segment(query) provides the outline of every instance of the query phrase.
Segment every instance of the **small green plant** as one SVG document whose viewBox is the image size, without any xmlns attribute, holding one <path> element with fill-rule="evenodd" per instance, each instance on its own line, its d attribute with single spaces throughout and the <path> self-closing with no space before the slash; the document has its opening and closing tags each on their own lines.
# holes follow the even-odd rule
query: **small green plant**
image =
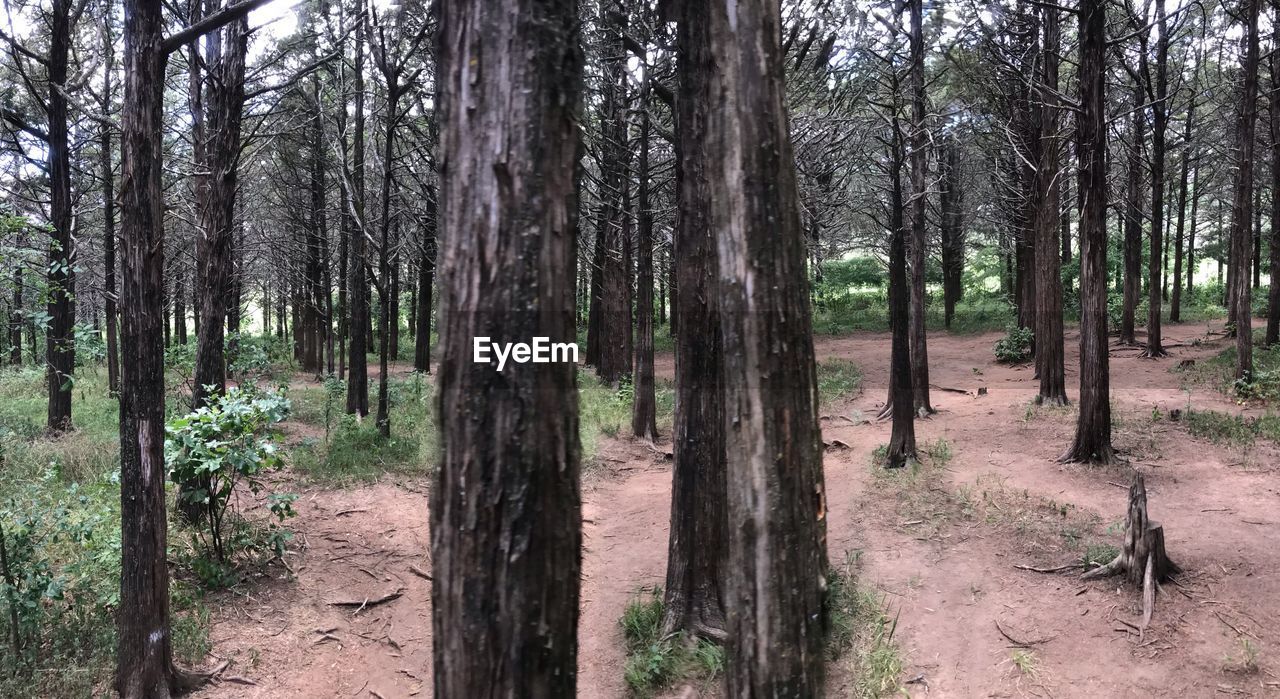
<svg viewBox="0 0 1280 699">
<path fill-rule="evenodd" d="M 345 395 L 345 382 L 332 374 L 328 374 L 323 381 L 324 399 L 324 412 L 325 444 L 329 444 L 331 430 L 336 416 L 340 413 L 339 406 Z"/>
<path fill-rule="evenodd" d="M 855 673 L 855 696 L 870 699 L 894 693 L 900 688 L 899 678 L 903 669 L 901 654 L 893 639 L 896 631 L 897 617 L 888 616 L 882 597 L 871 587 L 858 583 L 857 575 L 860 564 L 860 552 L 847 552 L 843 565 L 828 572 L 826 597 L 828 658 L 833 661 L 846 657 L 850 657 Z"/>
<path fill-rule="evenodd" d="M 1022 328 L 1011 324 L 1006 329 L 1006 336 L 995 343 L 994 350 L 997 360 L 1002 363 L 1015 363 L 1024 361 L 1029 358 L 1034 335 L 1033 331 L 1029 328 Z"/>
<path fill-rule="evenodd" d="M 817 364 L 817 378 L 820 403 L 825 406 L 833 404 L 842 399 L 850 397 L 857 393 L 861 387 L 862 375 L 857 365 L 850 361 L 839 359 L 829 359 Z"/>
<path fill-rule="evenodd" d="M 662 631 L 664 608 L 661 588 L 650 591 L 642 591 L 628 603 L 619 622 L 622 629 L 628 657 L 623 667 L 624 680 L 633 696 L 646 697 L 651 696 L 681 681 L 708 681 L 723 672 L 725 660 L 724 651 L 720 646 L 702 639 L 691 639 L 682 634 L 663 636 Z"/>
<path fill-rule="evenodd" d="M 1027 649 L 1020 649 L 1014 651 L 1011 655 L 1011 661 L 1015 668 L 1023 675 L 1029 677 L 1035 677 L 1038 672 L 1037 660 L 1033 652 Z"/>
<path fill-rule="evenodd" d="M 268 433 L 269 429 L 287 417 L 291 405 L 282 393 L 263 393 L 251 388 L 232 388 L 211 405 L 171 420 L 166 426 L 165 458 L 171 479 L 178 483 L 197 484 L 201 487 L 187 489 L 179 496 L 186 502 L 199 505 L 206 519 L 193 529 L 193 533 L 201 547 L 212 556 L 217 566 L 227 566 L 228 560 L 224 526 L 235 488 L 242 483 L 256 495 L 264 489 L 262 474 L 283 464 L 276 447 Z M 293 515 L 290 498 L 271 499 L 271 510 L 278 522 Z"/>
</svg>

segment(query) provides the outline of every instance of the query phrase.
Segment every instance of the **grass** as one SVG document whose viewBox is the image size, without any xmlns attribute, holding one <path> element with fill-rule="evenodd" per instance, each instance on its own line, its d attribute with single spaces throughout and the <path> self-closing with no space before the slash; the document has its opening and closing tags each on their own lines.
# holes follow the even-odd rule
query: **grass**
<svg viewBox="0 0 1280 699">
<path fill-rule="evenodd" d="M 336 390 L 328 394 L 324 386 L 288 393 L 292 401 L 297 393 L 301 399 L 295 401 L 294 419 L 325 430 L 328 440 L 306 439 L 292 452 L 292 463 L 296 470 L 319 482 L 336 485 L 373 481 L 386 474 L 425 476 L 433 472 L 437 461 L 439 445 L 432 386 L 422 374 L 413 373 L 402 379 L 391 379 L 388 387 L 391 423 L 391 438 L 381 436 L 373 414 L 360 420 L 343 412 L 343 401 Z"/>
<path fill-rule="evenodd" d="M 841 400 L 852 397 L 861 390 L 862 374 L 857 365 L 850 361 L 841 359 L 829 359 L 817 364 L 816 371 L 820 404 L 825 408 Z"/>
<path fill-rule="evenodd" d="M 857 575 L 861 556 L 854 552 L 846 555 L 843 565 L 830 571 L 827 580 L 827 616 L 828 622 L 827 653 L 830 661 L 848 660 L 853 676 L 853 695 L 869 699 L 895 693 L 901 689 L 899 679 L 904 667 L 901 653 L 894 640 L 898 617 L 890 617 L 883 597 L 873 588 L 859 581 Z"/>
<path fill-rule="evenodd" d="M 1255 329 L 1254 334 L 1253 360 L 1254 364 L 1253 380 L 1247 383 L 1237 382 L 1235 378 L 1237 355 L 1234 341 L 1213 357 L 1187 367 L 1176 367 L 1171 370 L 1182 374 L 1184 384 L 1205 384 L 1242 402 L 1269 404 L 1280 402 L 1280 345 L 1266 347 L 1261 344 L 1264 334 L 1263 329 Z"/>
<path fill-rule="evenodd" d="M 632 696 L 650 697 L 681 682 L 708 682 L 723 673 L 725 661 L 724 650 L 717 645 L 702 639 L 691 639 L 681 634 L 671 637 L 663 637 L 662 630 L 664 608 L 661 588 L 649 591 L 641 590 L 627 605 L 619 622 L 622 629 L 627 655 L 623 669 L 624 679 Z"/>
<path fill-rule="evenodd" d="M 600 436 L 615 437 L 629 433 L 631 426 L 634 392 L 629 380 L 624 380 L 619 387 L 612 387 L 600 381 L 594 373 L 588 370 L 580 370 L 578 374 L 580 435 L 584 463 L 592 463 L 599 451 Z M 657 427 L 661 434 L 670 431 L 674 408 L 675 394 L 673 382 L 665 379 L 656 379 L 655 392 Z"/>
<path fill-rule="evenodd" d="M 1250 446 L 1260 438 L 1280 444 L 1280 415 L 1272 414 L 1254 418 L 1210 410 L 1189 410 L 1184 413 L 1183 419 L 1190 434 L 1196 437 L 1208 440 L 1216 444 L 1225 444 L 1239 446 Z"/>
</svg>

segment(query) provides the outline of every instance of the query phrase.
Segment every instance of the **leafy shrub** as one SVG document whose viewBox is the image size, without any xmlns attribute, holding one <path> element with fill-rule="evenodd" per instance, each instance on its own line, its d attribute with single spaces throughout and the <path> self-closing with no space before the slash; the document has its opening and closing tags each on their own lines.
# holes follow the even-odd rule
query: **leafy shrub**
<svg viewBox="0 0 1280 699">
<path fill-rule="evenodd" d="M 1006 336 L 997 342 L 994 347 L 995 356 L 1000 363 L 1014 363 L 1024 361 L 1029 357 L 1034 334 L 1030 328 L 1021 328 L 1011 324 L 1006 330 Z"/>
<path fill-rule="evenodd" d="M 208 518 L 194 530 L 195 537 L 207 553 L 212 553 L 220 566 L 228 563 L 224 526 L 235 487 L 243 482 L 256 495 L 265 487 L 260 477 L 268 470 L 280 467 L 282 462 L 268 431 L 271 426 L 285 420 L 291 405 L 282 393 L 264 393 L 252 388 L 232 388 L 211 406 L 203 407 L 187 415 L 170 420 L 166 426 L 165 461 L 173 482 L 201 485 L 179 494 L 182 501 L 201 505 Z M 280 521 L 293 514 L 290 496 L 272 495 L 269 499 L 271 513 Z"/>
<path fill-rule="evenodd" d="M 642 592 L 629 602 L 620 621 L 627 652 L 627 658 L 623 667 L 624 679 L 633 696 L 650 696 L 682 680 L 709 680 L 722 672 L 725 660 L 723 649 L 707 640 L 689 639 L 682 634 L 662 636 L 664 607 L 661 588 L 648 593 Z"/>
</svg>

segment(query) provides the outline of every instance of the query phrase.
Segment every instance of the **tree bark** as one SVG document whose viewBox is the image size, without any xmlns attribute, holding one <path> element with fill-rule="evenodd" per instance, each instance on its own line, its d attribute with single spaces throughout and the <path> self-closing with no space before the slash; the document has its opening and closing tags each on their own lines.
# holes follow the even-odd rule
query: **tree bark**
<svg viewBox="0 0 1280 699">
<path fill-rule="evenodd" d="M 1062 314 L 1061 261 L 1059 254 L 1060 208 L 1058 180 L 1060 145 L 1058 139 L 1059 116 L 1057 100 L 1059 76 L 1060 24 L 1057 10 L 1046 6 L 1042 11 L 1043 45 L 1038 105 L 1040 130 L 1040 162 L 1037 169 L 1035 222 L 1036 248 L 1036 348 L 1035 357 L 1039 383 L 1037 403 L 1064 406 L 1067 402 L 1065 385 L 1063 320 Z"/>
<path fill-rule="evenodd" d="M 601 297 L 600 301 L 598 374 L 603 381 L 614 384 L 631 371 L 628 339 L 631 331 L 630 294 L 631 289 L 626 257 L 628 225 L 625 203 L 630 180 L 629 169 L 630 150 L 626 118 L 628 78 L 626 68 L 627 55 L 623 41 L 627 27 L 625 4 L 602 3 L 602 22 L 606 33 L 602 126 L 602 193 L 605 223 L 601 261 Z"/>
<path fill-rule="evenodd" d="M 1123 301 L 1119 340 L 1122 345 L 1136 345 L 1135 319 L 1138 301 L 1141 289 L 1141 270 L 1143 213 L 1141 203 L 1142 180 L 1143 176 L 1142 153 L 1145 141 L 1145 111 L 1146 99 L 1140 83 L 1135 80 L 1133 87 L 1132 102 L 1133 114 L 1131 124 L 1127 168 L 1127 186 L 1123 232 L 1124 236 Z"/>
<path fill-rule="evenodd" d="M 1162 343 L 1162 291 L 1164 287 L 1164 269 L 1162 257 L 1165 253 L 1164 237 L 1165 217 L 1165 182 L 1166 138 L 1169 109 L 1168 102 L 1167 69 L 1169 46 L 1169 32 L 1164 0 L 1155 0 L 1155 12 L 1159 36 L 1157 41 L 1155 61 L 1155 94 L 1152 102 L 1151 219 L 1148 294 L 1147 342 L 1144 356 L 1152 358 L 1167 356 Z"/>
<path fill-rule="evenodd" d="M 1272 346 L 1280 342 L 1280 57 L 1273 48 L 1270 57 L 1271 80 L 1270 107 L 1270 123 L 1272 155 L 1272 205 L 1270 222 L 1269 285 L 1267 320 L 1264 341 L 1265 345 Z M 1280 22 L 1273 22 L 1274 42 L 1280 41 Z M 1280 14 L 1280 0 L 1273 0 L 1272 6 Z"/>
<path fill-rule="evenodd" d="M 1253 165 L 1258 92 L 1259 39 L 1258 21 L 1260 0 L 1245 0 L 1244 10 L 1245 32 L 1242 42 L 1244 53 L 1241 67 L 1242 85 L 1238 111 L 1235 150 L 1236 170 L 1233 215 L 1233 273 L 1231 278 L 1234 291 L 1232 306 L 1236 333 L 1237 363 L 1234 378 L 1248 382 L 1253 379 L 1250 269 L 1253 210 Z"/>
<path fill-rule="evenodd" d="M 1076 434 L 1062 461 L 1109 463 L 1115 459 L 1111 441 L 1111 415 L 1109 399 L 1109 364 L 1107 326 L 1107 243 L 1106 214 L 1107 200 L 1105 66 L 1106 48 L 1106 13 L 1104 0 L 1081 0 L 1078 10 L 1080 110 L 1077 117 L 1078 197 L 1081 204 L 1080 222 L 1081 302 L 1080 342 L 1080 400 Z"/>
<path fill-rule="evenodd" d="M 576 692 L 581 530 L 577 386 L 573 363 L 510 363 L 503 369 L 472 361 L 473 337 L 488 336 L 495 342 L 529 342 L 534 335 L 565 343 L 575 341 L 574 290 L 581 71 L 577 1 L 494 3 L 483 0 L 443 0 L 440 9 L 439 47 L 442 126 L 441 205 L 442 218 L 440 414 L 443 455 L 430 506 L 434 583 L 432 587 L 434 686 L 437 697 L 573 697 Z"/>
<path fill-rule="evenodd" d="M 367 364 L 369 309 L 368 285 L 366 279 L 366 258 L 365 239 L 367 223 L 365 213 L 365 149 L 364 32 L 354 31 L 356 37 L 353 61 L 354 98 L 351 201 L 350 207 L 353 211 L 351 218 L 348 267 L 348 300 L 350 305 L 349 344 L 349 374 L 347 384 L 346 413 L 366 416 L 369 411 Z M 356 0 L 356 17 L 363 16 L 365 5 L 364 0 Z"/>
<path fill-rule="evenodd" d="M 72 405 L 75 359 L 74 325 L 75 319 L 75 244 L 72 234 L 73 209 L 67 99 L 63 91 L 66 85 L 71 41 L 71 20 L 72 4 L 70 0 L 54 0 L 52 6 L 50 44 L 47 63 L 49 90 L 46 98 L 51 236 L 48 269 L 48 314 L 50 318 L 46 333 L 46 375 L 48 394 L 47 428 L 53 435 L 72 429 Z"/>
<path fill-rule="evenodd" d="M 1182 283 L 1183 272 L 1186 207 L 1189 193 L 1191 161 L 1198 157 L 1193 142 L 1196 102 L 1194 96 L 1188 106 L 1184 124 L 1183 141 L 1183 150 L 1180 169 L 1180 180 L 1177 209 L 1177 220 L 1174 247 L 1174 268 L 1170 307 L 1170 322 L 1181 322 Z M 1189 258 L 1189 244 L 1187 254 Z"/>
<path fill-rule="evenodd" d="M 925 268 L 928 242 L 925 217 L 927 190 L 927 151 L 929 136 L 926 126 L 926 94 L 924 68 L 923 0 L 910 0 L 910 36 L 912 113 L 910 147 L 911 185 L 911 240 L 910 244 L 911 306 L 910 319 L 911 327 L 910 354 L 914 408 L 920 414 L 933 414 L 935 410 L 931 404 L 927 346 Z"/>
<path fill-rule="evenodd" d="M 654 323 L 653 222 L 649 192 L 649 153 L 650 123 L 647 109 L 648 97 L 645 93 L 641 99 L 638 183 L 637 292 L 636 325 L 637 339 L 634 356 L 632 433 L 636 436 L 651 441 L 657 440 L 654 365 Z"/>
<path fill-rule="evenodd" d="M 729 642 L 727 681 L 729 697 L 793 697 L 822 696 L 825 672 L 826 511 L 805 247 L 786 110 L 779 0 L 741 0 L 736 3 L 711 3 L 709 33 L 713 63 L 711 94 L 716 98 L 706 134 L 713 222 L 718 234 L 720 324 L 723 332 L 729 552 L 725 589 Z"/>
<path fill-rule="evenodd" d="M 950 329 L 955 312 L 956 305 L 963 295 L 963 272 L 965 247 L 963 197 L 960 168 L 959 145 L 952 138 L 943 145 L 941 160 L 942 171 L 940 199 L 941 219 L 941 252 L 942 262 L 945 328 Z"/>
<path fill-rule="evenodd" d="M 725 639 L 726 627 L 723 592 L 728 538 L 726 514 L 727 498 L 723 380 L 724 347 L 719 322 L 716 239 L 710 216 L 711 196 L 708 179 L 712 164 L 708 150 L 710 110 L 714 109 L 710 73 L 714 64 L 710 41 L 710 8 L 708 3 L 680 3 L 677 27 L 678 71 L 676 182 L 678 201 L 672 256 L 672 287 L 678 285 L 682 292 L 673 297 L 671 321 L 674 327 L 699 329 L 695 332 L 679 332 L 675 338 L 675 412 L 673 426 L 672 496 L 664 604 L 663 634 L 679 632 L 715 639 Z"/>
<path fill-rule="evenodd" d="M 115 184 L 112 160 L 112 129 L 103 124 L 100 128 L 100 167 L 102 180 L 103 214 L 104 272 L 104 305 L 106 333 L 106 358 L 108 370 L 108 387 L 111 395 L 118 395 L 120 372 L 119 362 L 117 292 L 116 273 Z M 104 70 L 103 75 L 102 98 L 101 109 L 108 114 L 112 93 L 112 70 Z M 104 65 L 114 65 L 114 44 L 108 28 L 103 28 Z"/>
<path fill-rule="evenodd" d="M 425 231 L 418 266 L 419 274 L 418 281 L 414 364 L 415 370 L 424 373 L 430 373 L 431 322 L 432 298 L 436 262 L 437 232 L 437 212 L 434 194 L 429 194 L 426 203 L 426 214 L 424 218 Z"/>
<path fill-rule="evenodd" d="M 124 105 L 122 115 L 122 172 L 120 198 L 121 217 L 122 297 L 120 423 L 121 467 L 121 587 L 117 623 L 117 672 L 115 688 L 124 699 L 168 699 L 173 682 L 166 547 L 167 532 L 164 458 L 164 375 L 161 321 L 164 264 L 162 166 L 162 119 L 165 56 L 161 49 L 163 20 L 161 0 L 124 0 Z"/>
</svg>

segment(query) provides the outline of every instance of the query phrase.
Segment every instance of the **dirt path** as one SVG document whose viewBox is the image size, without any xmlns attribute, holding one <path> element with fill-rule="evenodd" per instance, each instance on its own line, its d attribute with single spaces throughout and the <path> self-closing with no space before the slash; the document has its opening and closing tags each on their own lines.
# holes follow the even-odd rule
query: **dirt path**
<svg viewBox="0 0 1280 699">
<path fill-rule="evenodd" d="M 1187 570 L 1179 585 L 1162 587 L 1155 620 L 1142 638 L 1125 630 L 1140 608 L 1136 593 L 1113 582 L 1080 583 L 1072 577 L 1020 571 L 1014 565 L 1070 562 L 1056 543 L 1085 517 L 1097 523 L 1091 534 L 1118 545 L 1119 533 L 1105 529 L 1123 518 L 1128 468 L 1100 469 L 1056 464 L 1075 427 L 1072 410 L 1027 411 L 1035 392 L 1031 367 L 994 365 L 991 348 L 998 335 L 931 337 L 932 383 L 973 393 L 933 392 L 937 415 L 917 424 L 921 444 L 944 438 L 955 454 L 909 519 L 869 465 L 871 451 L 888 440 L 889 425 L 862 420 L 876 412 L 886 393 L 888 336 L 877 332 L 817 340 L 818 357 L 851 359 L 864 371 L 864 392 L 827 413 L 823 435 L 851 446 L 826 453 L 831 558 L 859 550 L 863 578 L 880 589 L 898 621 L 896 638 L 904 653 L 906 679 L 923 675 L 932 696 L 1215 696 L 1276 694 L 1280 663 L 1273 658 L 1274 629 L 1280 629 L 1280 550 L 1273 544 L 1280 529 L 1280 489 L 1275 470 L 1280 454 L 1273 446 L 1227 448 L 1192 439 L 1181 425 L 1152 419 L 1153 408 L 1240 409 L 1207 386 L 1184 391 L 1170 367 L 1185 359 L 1209 358 L 1226 345 L 1199 324 L 1168 327 L 1173 357 L 1152 362 L 1120 348 L 1111 357 L 1117 445 L 1147 478 L 1152 516 L 1164 522 L 1171 556 Z M 426 484 L 411 482 L 305 493 L 298 506 L 299 555 L 289 558 L 297 581 L 272 581 L 217 606 L 213 635 L 216 656 L 234 661 L 225 673 L 255 684 L 225 681 L 199 694 L 205 697 L 398 697 L 430 695 L 429 583 L 409 569 L 429 570 Z M 661 583 L 665 567 L 670 465 L 645 447 L 623 440 L 606 440 L 600 451 L 604 468 L 584 484 L 584 562 L 580 643 L 580 696 L 624 697 L 619 615 L 637 588 Z M 396 590 L 403 596 L 362 610 L 332 606 L 331 601 L 374 599 Z M 1067 335 L 1068 394 L 1075 398 L 1077 335 Z M 1244 637 L 1255 650 L 1259 672 L 1235 673 L 1247 654 Z M 1066 511 L 1060 524 L 1043 514 L 1049 501 Z M 670 355 L 656 362 L 659 375 L 672 375 Z M 847 695 L 838 672 L 829 695 Z M 1019 650 L 1004 633 L 1030 644 Z"/>
</svg>

